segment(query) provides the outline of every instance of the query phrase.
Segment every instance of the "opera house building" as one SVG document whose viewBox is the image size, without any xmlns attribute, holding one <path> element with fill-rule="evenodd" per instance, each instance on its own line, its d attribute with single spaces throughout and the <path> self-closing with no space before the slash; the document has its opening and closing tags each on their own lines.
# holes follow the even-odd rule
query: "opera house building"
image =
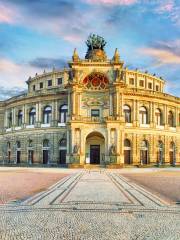
<svg viewBox="0 0 180 240">
<path fill-rule="evenodd" d="M 90 35 L 86 43 L 88 49 L 84 58 L 80 58 L 76 49 L 73 54 L 72 61 L 68 63 L 68 67 L 58 70 L 54 68 L 51 72 L 45 72 L 31 77 L 27 80 L 28 92 L 0 102 L 0 163 L 7 165 L 31 165 L 39 164 L 53 166 L 83 166 L 91 164 L 109 167 L 157 165 L 180 165 L 180 98 L 164 93 L 165 82 L 161 77 L 137 70 L 131 70 L 125 67 L 117 49 L 114 51 L 114 56 L 110 59 L 106 56 L 104 39 L 96 35 Z"/>
</svg>

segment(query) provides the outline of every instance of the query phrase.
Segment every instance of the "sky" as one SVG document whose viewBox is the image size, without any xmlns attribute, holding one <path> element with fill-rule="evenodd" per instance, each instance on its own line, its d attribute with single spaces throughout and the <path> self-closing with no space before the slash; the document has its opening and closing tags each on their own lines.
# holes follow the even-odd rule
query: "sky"
<svg viewBox="0 0 180 240">
<path fill-rule="evenodd" d="M 6 99 L 12 96 L 19 94 L 28 88 L 25 82 L 30 76 L 33 77 L 36 73 L 41 74 L 44 70 L 51 71 L 53 67 L 59 69 L 67 65 L 67 61 L 71 60 L 74 48 L 77 48 L 80 58 L 84 58 L 87 48 L 85 42 L 91 32 L 104 37 L 107 42 L 105 49 L 109 58 L 113 58 L 115 47 L 119 49 L 121 59 L 129 69 L 137 69 L 161 76 L 167 81 L 165 91 L 173 95 L 180 97 L 180 0 L 0 0 L 0 100 Z"/>
</svg>

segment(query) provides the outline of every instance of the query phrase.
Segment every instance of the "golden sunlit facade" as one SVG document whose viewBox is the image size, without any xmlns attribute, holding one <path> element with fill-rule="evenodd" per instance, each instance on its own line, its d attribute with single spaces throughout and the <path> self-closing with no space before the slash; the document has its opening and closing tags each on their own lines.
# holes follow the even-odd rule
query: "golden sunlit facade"
<svg viewBox="0 0 180 240">
<path fill-rule="evenodd" d="M 52 72 L 44 73 L 28 79 L 28 93 L 0 102 L 1 125 L 0 146 L 1 164 L 36 164 L 68 166 L 82 166 L 91 164 L 115 167 L 134 165 L 154 165 L 158 164 L 175 165 L 180 163 L 180 98 L 164 93 L 165 80 L 147 72 L 126 69 L 117 49 L 111 60 L 107 58 L 103 45 L 98 47 L 89 47 L 85 59 L 80 59 L 75 48 L 73 56 L 68 68 L 60 70 L 53 69 Z"/>
</svg>

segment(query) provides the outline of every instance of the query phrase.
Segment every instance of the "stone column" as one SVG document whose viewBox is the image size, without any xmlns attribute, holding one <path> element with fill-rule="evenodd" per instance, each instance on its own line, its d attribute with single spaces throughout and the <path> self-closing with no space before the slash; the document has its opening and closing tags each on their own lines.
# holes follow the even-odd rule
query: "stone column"
<svg viewBox="0 0 180 240">
<path fill-rule="evenodd" d="M 72 114 L 71 113 L 71 94 L 69 89 L 68 94 L 68 115 Z"/>
<path fill-rule="evenodd" d="M 140 101 L 136 100 L 136 126 L 139 126 L 139 102 Z"/>
<path fill-rule="evenodd" d="M 51 117 L 51 124 L 50 122 L 51 126 L 54 126 L 55 116 L 55 103 L 56 102 L 52 101 L 51 106 L 51 112 L 52 110 Z"/>
<path fill-rule="evenodd" d="M 8 128 L 8 112 L 9 111 L 5 110 L 4 121 L 4 127 L 7 128 Z"/>
<path fill-rule="evenodd" d="M 116 115 L 119 116 L 119 92 L 117 90 L 116 95 Z"/>
<path fill-rule="evenodd" d="M 42 110 L 41 102 L 39 102 L 38 107 L 38 118 L 39 126 L 41 124 L 43 120 L 42 118 L 42 114 L 43 108 Z"/>
<path fill-rule="evenodd" d="M 12 126 L 15 127 L 17 122 L 16 119 L 16 109 L 15 106 L 12 110 Z"/>
</svg>

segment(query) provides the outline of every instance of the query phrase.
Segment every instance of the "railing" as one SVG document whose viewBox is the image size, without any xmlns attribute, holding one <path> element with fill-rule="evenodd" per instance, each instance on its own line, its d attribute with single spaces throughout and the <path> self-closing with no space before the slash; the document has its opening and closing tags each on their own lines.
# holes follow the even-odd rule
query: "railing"
<svg viewBox="0 0 180 240">
<path fill-rule="evenodd" d="M 72 116 L 72 120 L 82 121 L 91 122 L 102 122 L 100 123 L 105 122 L 105 118 L 101 117 L 90 117 L 76 116 Z"/>
</svg>

